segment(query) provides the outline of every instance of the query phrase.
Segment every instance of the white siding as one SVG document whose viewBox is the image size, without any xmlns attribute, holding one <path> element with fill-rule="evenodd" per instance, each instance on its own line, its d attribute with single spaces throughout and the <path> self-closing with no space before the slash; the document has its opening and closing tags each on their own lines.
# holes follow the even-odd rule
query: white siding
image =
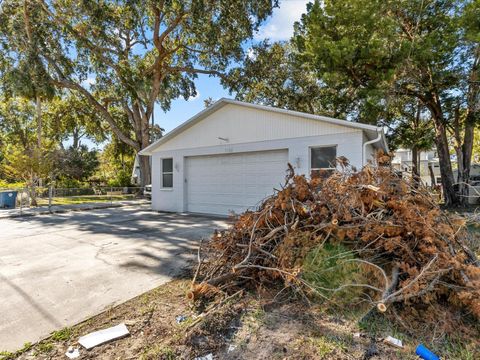
<svg viewBox="0 0 480 360">
<path fill-rule="evenodd" d="M 217 137 L 228 138 L 228 144 L 238 144 L 289 138 L 358 132 L 358 129 L 300 117 L 270 111 L 262 110 L 231 104 L 227 104 L 204 119 L 161 145 L 153 152 L 191 148 L 195 148 L 219 145 L 224 145 L 226 142 Z"/>
<path fill-rule="evenodd" d="M 215 210 L 215 206 L 211 206 L 211 212 L 223 213 L 228 202 L 239 210 L 255 202 L 253 197 L 258 195 L 258 201 L 264 197 L 264 184 L 257 185 L 251 184 L 251 189 L 247 191 L 248 182 L 238 183 L 239 189 L 232 189 L 230 175 L 238 177 L 239 171 L 246 173 L 251 170 L 258 176 L 263 176 L 261 171 L 268 171 L 270 165 L 265 165 L 263 170 L 252 164 L 254 169 L 248 169 L 248 164 L 242 161 L 242 169 L 236 169 L 234 163 L 225 163 L 224 183 L 209 178 L 208 169 L 200 170 L 197 165 L 208 167 L 208 161 L 193 163 L 189 159 L 201 157 L 212 161 L 209 167 L 215 172 L 219 161 L 228 161 L 228 159 L 244 159 L 247 153 L 274 151 L 289 155 L 281 165 L 272 160 L 275 174 L 286 171 L 288 162 L 293 166 L 298 174 L 310 175 L 310 148 L 321 146 L 336 145 L 337 155 L 347 157 L 353 166 L 360 169 L 364 163 L 363 144 L 369 140 L 364 130 L 301 117 L 296 115 L 281 113 L 227 103 L 198 122 L 162 143 L 153 151 L 152 162 L 152 206 L 155 210 L 179 212 L 190 211 L 207 211 L 208 204 L 201 208 L 202 196 L 198 197 L 201 191 L 211 192 L 221 203 L 219 209 Z M 162 158 L 173 158 L 173 189 L 161 189 L 160 184 L 161 179 L 160 165 Z M 192 171 L 199 172 L 204 171 L 205 188 L 200 189 L 198 175 L 191 186 Z M 367 145 L 366 158 L 372 158 L 375 145 Z M 238 203 L 240 192 L 248 197 L 245 203 Z M 220 200 L 222 191 L 231 195 Z M 276 182 L 272 175 L 270 188 Z M 190 175 L 186 170 L 188 166 L 190 170 Z M 189 195 L 197 198 L 189 199 Z M 219 137 L 229 140 L 220 140 Z"/>
<path fill-rule="evenodd" d="M 152 160 L 152 207 L 156 210 L 179 212 L 187 211 L 187 202 L 185 177 L 189 175 L 184 172 L 187 157 L 220 154 L 228 154 L 271 150 L 288 149 L 288 160 L 295 168 L 298 174 L 310 175 L 310 148 L 318 146 L 337 145 L 337 156 L 346 156 L 354 167 L 362 168 L 363 131 L 357 130 L 353 132 L 315 136 L 309 136 L 236 144 L 231 144 L 185 149 L 159 151 L 154 153 Z M 174 162 L 173 189 L 160 189 L 160 158 L 172 157 Z"/>
</svg>

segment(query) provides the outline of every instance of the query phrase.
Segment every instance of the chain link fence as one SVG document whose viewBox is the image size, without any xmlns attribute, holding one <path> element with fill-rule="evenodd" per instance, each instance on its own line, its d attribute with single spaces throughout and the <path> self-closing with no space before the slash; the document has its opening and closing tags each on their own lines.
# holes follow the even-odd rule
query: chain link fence
<svg viewBox="0 0 480 360">
<path fill-rule="evenodd" d="M 0 211 L 5 210 L 14 210 L 19 213 L 36 209 L 54 210 L 55 209 L 79 209 L 100 206 L 105 206 L 124 203 L 129 204 L 142 203 L 148 200 L 145 194 L 145 188 L 141 187 L 112 187 L 98 186 L 100 187 L 80 188 L 33 187 L 19 188 L 0 189 Z M 4 200 L 2 202 L 2 195 Z"/>
</svg>

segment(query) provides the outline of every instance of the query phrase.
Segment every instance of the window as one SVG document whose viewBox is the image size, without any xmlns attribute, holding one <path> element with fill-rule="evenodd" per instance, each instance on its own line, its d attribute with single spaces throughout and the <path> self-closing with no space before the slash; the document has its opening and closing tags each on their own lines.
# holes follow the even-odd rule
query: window
<svg viewBox="0 0 480 360">
<path fill-rule="evenodd" d="M 173 159 L 171 158 L 164 158 L 166 159 L 162 159 L 162 187 L 165 188 L 172 188 L 173 186 Z"/>
<path fill-rule="evenodd" d="M 321 147 L 311 148 L 311 170 L 333 169 L 335 166 L 335 160 L 337 156 L 336 153 L 336 146 L 327 146 Z"/>
</svg>

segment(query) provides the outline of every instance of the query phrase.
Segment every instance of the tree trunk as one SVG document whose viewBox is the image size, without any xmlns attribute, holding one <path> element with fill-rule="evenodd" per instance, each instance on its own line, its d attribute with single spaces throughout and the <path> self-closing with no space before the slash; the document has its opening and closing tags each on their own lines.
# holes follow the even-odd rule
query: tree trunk
<svg viewBox="0 0 480 360">
<path fill-rule="evenodd" d="M 442 118 L 434 116 L 435 124 L 435 139 L 439 160 L 442 185 L 445 203 L 446 206 L 456 206 L 460 205 L 460 200 L 456 191 L 455 192 L 453 173 L 451 164 L 446 131 Z"/>
<path fill-rule="evenodd" d="M 80 138 L 79 134 L 79 130 L 76 126 L 73 130 L 72 136 L 73 140 L 72 142 L 72 146 L 74 149 L 78 149 L 80 144 L 79 145 Z"/>
<path fill-rule="evenodd" d="M 42 105 L 40 96 L 37 93 L 36 98 L 36 106 L 37 128 L 37 143 L 36 160 L 38 163 L 39 168 L 42 155 Z M 42 178 L 38 175 L 38 180 L 39 186 L 43 186 L 43 182 Z"/>
<path fill-rule="evenodd" d="M 428 168 L 430 176 L 431 182 L 431 186 L 432 188 L 435 187 L 436 183 L 436 180 L 433 168 L 434 167 L 430 164 L 428 164 Z"/>
<path fill-rule="evenodd" d="M 37 95 L 36 98 L 36 105 L 37 125 L 37 147 L 40 151 L 42 147 L 42 107 L 41 100 L 39 95 Z"/>
<path fill-rule="evenodd" d="M 414 187 L 418 187 L 420 180 L 420 175 L 419 158 L 419 154 L 417 146 L 414 145 L 411 150 L 412 152 L 412 178 L 414 186 Z"/>
<path fill-rule="evenodd" d="M 139 155 L 138 157 L 140 168 L 140 186 L 143 187 L 147 185 L 151 184 L 151 176 L 150 157 L 148 156 L 143 156 Z"/>
</svg>

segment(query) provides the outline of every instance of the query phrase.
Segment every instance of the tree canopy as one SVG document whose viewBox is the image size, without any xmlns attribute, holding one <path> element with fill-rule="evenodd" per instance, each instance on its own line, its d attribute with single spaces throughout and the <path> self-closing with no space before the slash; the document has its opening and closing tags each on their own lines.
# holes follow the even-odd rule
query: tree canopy
<svg viewBox="0 0 480 360">
<path fill-rule="evenodd" d="M 269 0 L 199 1 L 180 1 L 176 0 L 160 1 L 147 0 L 82 2 L 74 1 L 4 0 L 0 15 L 1 31 L 0 41 L 8 53 L 10 62 L 17 62 L 24 54 L 24 50 L 13 46 L 27 30 L 33 14 L 38 27 L 32 28 L 32 37 L 42 39 L 37 42 L 36 53 L 43 67 L 48 70 L 49 84 L 72 91 L 86 99 L 99 115 L 103 117 L 110 131 L 121 141 L 138 151 L 150 144 L 149 124 L 156 102 L 165 110 L 169 109 L 171 100 L 179 97 L 188 98 L 196 95 L 195 80 L 199 74 L 222 76 L 231 63 L 242 59 L 244 41 L 252 37 L 254 31 L 270 14 L 276 3 Z M 148 159 L 142 159 L 141 164 L 144 180 L 149 183 Z M 113 114 L 120 109 L 125 117 L 120 119 Z"/>
</svg>

